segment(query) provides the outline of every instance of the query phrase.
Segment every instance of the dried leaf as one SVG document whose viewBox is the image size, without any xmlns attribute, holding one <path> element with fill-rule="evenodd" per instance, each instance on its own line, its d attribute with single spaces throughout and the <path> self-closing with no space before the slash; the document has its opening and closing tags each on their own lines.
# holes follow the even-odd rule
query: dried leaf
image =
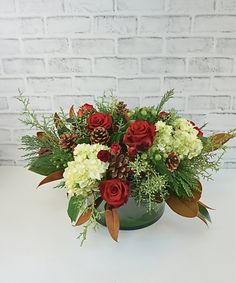
<svg viewBox="0 0 236 283">
<path fill-rule="evenodd" d="M 227 142 L 231 139 L 235 137 L 236 135 L 232 133 L 218 133 L 213 135 L 208 138 L 209 142 L 209 144 L 206 144 L 206 148 L 204 149 L 208 152 L 211 152 L 216 150 L 220 148 Z"/>
<path fill-rule="evenodd" d="M 40 140 L 44 140 L 46 137 L 45 133 L 43 132 L 37 132 L 36 134 L 38 139 Z"/>
<path fill-rule="evenodd" d="M 113 239 L 113 240 L 118 241 L 119 227 L 120 225 L 119 220 L 119 216 L 117 210 L 118 209 L 112 208 L 107 208 L 105 211 L 105 213 L 106 225 L 110 234 Z"/>
<path fill-rule="evenodd" d="M 62 128 L 64 125 L 61 119 L 57 113 L 55 113 L 54 116 L 54 122 L 57 129 Z"/>
<path fill-rule="evenodd" d="M 60 170 L 55 172 L 54 172 L 49 175 L 41 181 L 37 187 L 38 187 L 49 182 L 55 181 L 63 178 L 63 176 L 64 170 Z"/>
<path fill-rule="evenodd" d="M 55 113 L 54 116 L 54 123 L 56 128 L 59 135 L 61 135 L 65 132 L 68 132 L 69 130 L 65 125 L 64 123 L 57 113 Z"/>
<path fill-rule="evenodd" d="M 73 104 L 70 108 L 69 113 L 69 117 L 72 118 L 74 117 L 72 116 L 75 116 L 74 106 Z"/>
<path fill-rule="evenodd" d="M 78 226 L 83 224 L 89 220 L 92 214 L 92 210 L 91 208 L 87 208 L 85 212 L 82 214 L 81 214 L 76 223 L 75 226 Z"/>
<path fill-rule="evenodd" d="M 186 217 L 193 218 L 197 216 L 199 211 L 198 207 L 197 202 L 195 199 L 187 198 L 180 198 L 173 194 L 170 194 L 169 198 L 166 201 L 166 202 L 173 211 L 182 216 Z"/>
</svg>

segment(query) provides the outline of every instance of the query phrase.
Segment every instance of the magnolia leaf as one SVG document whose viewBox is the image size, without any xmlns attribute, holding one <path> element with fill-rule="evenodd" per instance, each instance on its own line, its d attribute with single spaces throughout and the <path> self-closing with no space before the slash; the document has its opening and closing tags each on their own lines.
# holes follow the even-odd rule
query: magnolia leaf
<svg viewBox="0 0 236 283">
<path fill-rule="evenodd" d="M 74 106 L 73 104 L 70 108 L 69 113 L 69 117 L 72 119 L 75 115 Z"/>
<path fill-rule="evenodd" d="M 182 216 L 186 217 L 193 218 L 197 216 L 199 211 L 198 207 L 197 202 L 195 199 L 189 198 L 180 198 L 173 194 L 170 194 L 169 198 L 166 201 L 166 202 L 173 211 Z"/>
<path fill-rule="evenodd" d="M 81 214 L 76 223 L 75 226 L 78 226 L 83 224 L 89 220 L 92 214 L 92 208 L 90 207 L 86 209 L 84 213 Z"/>
<path fill-rule="evenodd" d="M 208 206 L 200 201 L 198 201 L 198 204 L 206 208 L 207 209 L 215 210 L 215 209 Z"/>
<path fill-rule="evenodd" d="M 209 137 L 208 140 L 209 142 L 206 144 L 205 149 L 207 152 L 211 152 L 216 150 L 220 148 L 227 142 L 231 139 L 235 137 L 236 135 L 232 133 L 217 133 L 219 134 L 215 134 Z"/>
<path fill-rule="evenodd" d="M 199 213 L 197 217 L 205 223 L 208 228 L 208 223 L 202 214 Z"/>
<path fill-rule="evenodd" d="M 106 225 L 111 236 L 113 240 L 118 241 L 119 227 L 120 225 L 119 220 L 119 216 L 117 210 L 118 209 L 112 208 L 107 208 L 105 211 L 105 213 Z"/>
<path fill-rule="evenodd" d="M 75 222 L 84 204 L 84 198 L 82 196 L 78 195 L 79 196 L 73 196 L 71 197 L 68 205 L 68 209 L 67 212 L 71 220 L 71 222 Z"/>
<path fill-rule="evenodd" d="M 94 207 L 97 208 L 98 208 L 103 201 L 102 197 L 98 197 L 95 201 L 94 203 Z"/>
<path fill-rule="evenodd" d="M 51 162 L 51 155 L 49 154 L 45 154 L 41 156 L 39 156 L 34 160 L 31 163 L 28 169 L 29 170 L 38 174 L 42 175 L 47 176 L 54 172 L 58 170 L 55 165 Z"/>
<path fill-rule="evenodd" d="M 209 213 L 207 209 L 205 208 L 207 207 L 202 206 L 199 202 L 198 204 L 199 210 L 199 214 L 204 217 L 207 221 L 211 222 L 210 214 Z"/>
<path fill-rule="evenodd" d="M 208 222 L 212 223 L 211 222 L 211 220 L 210 215 L 208 211 L 205 206 L 203 206 L 199 201 L 198 204 L 199 209 L 198 218 L 201 219 L 208 227 Z"/>
<path fill-rule="evenodd" d="M 202 190 L 202 186 L 200 182 L 201 181 L 197 181 L 197 188 L 193 191 L 193 195 L 196 202 L 197 201 L 201 198 Z"/>
<path fill-rule="evenodd" d="M 54 172 L 49 175 L 45 178 L 39 183 L 38 187 L 49 182 L 55 181 L 63 178 L 63 176 L 64 170 L 60 170 L 55 172 Z"/>
</svg>

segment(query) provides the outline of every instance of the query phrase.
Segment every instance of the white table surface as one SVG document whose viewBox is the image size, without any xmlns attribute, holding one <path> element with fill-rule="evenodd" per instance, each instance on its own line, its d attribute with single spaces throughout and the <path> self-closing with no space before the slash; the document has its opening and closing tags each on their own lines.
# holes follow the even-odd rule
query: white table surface
<svg viewBox="0 0 236 283">
<path fill-rule="evenodd" d="M 230 170 L 221 170 L 216 176 L 213 182 L 204 183 L 204 190 L 202 201 L 215 208 L 211 213 L 213 223 L 208 229 L 200 220 L 183 218 L 175 214 L 167 206 L 163 216 L 158 222 L 147 228 L 134 231 L 120 231 L 119 243 L 111 241 L 107 231 L 103 226 L 98 232 L 91 231 L 83 247 L 80 247 L 80 241 L 76 239 L 82 229 L 72 227 L 67 214 L 67 199 L 64 190 L 52 189 L 52 185 L 47 185 L 38 190 L 34 189 L 42 177 L 19 167 L 0 167 L 0 283 L 7 283 L 122 283 L 229 283 L 236 283 L 236 194 L 235 181 L 236 171 Z"/>
</svg>

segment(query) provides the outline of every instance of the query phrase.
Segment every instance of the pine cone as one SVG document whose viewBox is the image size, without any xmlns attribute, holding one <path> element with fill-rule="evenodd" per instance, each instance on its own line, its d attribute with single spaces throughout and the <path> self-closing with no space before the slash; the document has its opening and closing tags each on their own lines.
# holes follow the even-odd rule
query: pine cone
<svg viewBox="0 0 236 283">
<path fill-rule="evenodd" d="M 119 101 L 117 104 L 117 112 L 120 114 L 125 115 L 129 110 L 130 109 L 126 108 L 127 104 L 126 105 L 123 101 Z"/>
<path fill-rule="evenodd" d="M 96 144 L 96 143 L 104 145 L 106 145 L 109 140 L 110 137 L 108 132 L 105 128 L 101 127 L 99 127 L 95 128 L 91 133 L 90 136 L 90 140 L 91 144 Z"/>
<path fill-rule="evenodd" d="M 62 149 L 66 149 L 72 152 L 73 152 L 73 151 L 77 144 L 76 143 L 77 138 L 78 140 L 78 135 L 76 134 L 63 134 L 62 136 L 61 134 L 59 141 L 59 145 Z"/>
<path fill-rule="evenodd" d="M 108 171 L 110 174 L 112 178 L 126 179 L 130 171 L 130 169 L 128 166 L 129 160 L 129 156 L 126 154 L 121 153 L 121 154 L 116 155 L 112 155 L 109 166 Z"/>
<path fill-rule="evenodd" d="M 173 152 L 169 153 L 169 154 L 166 161 L 166 165 L 167 169 L 171 172 L 173 172 L 178 168 L 180 161 L 179 157 Z"/>
</svg>

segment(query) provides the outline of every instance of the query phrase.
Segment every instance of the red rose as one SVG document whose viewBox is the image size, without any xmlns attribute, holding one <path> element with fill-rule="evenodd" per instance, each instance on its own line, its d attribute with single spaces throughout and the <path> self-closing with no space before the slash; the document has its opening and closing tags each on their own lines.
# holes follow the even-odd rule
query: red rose
<svg viewBox="0 0 236 283">
<path fill-rule="evenodd" d="M 79 118 L 80 117 L 85 113 L 83 112 L 92 112 L 94 109 L 92 105 L 85 103 L 87 104 L 82 105 L 79 109 L 77 113 Z"/>
<path fill-rule="evenodd" d="M 113 143 L 110 148 L 111 153 L 115 155 L 120 153 L 121 149 L 121 146 L 117 143 Z"/>
<path fill-rule="evenodd" d="M 110 205 L 115 208 L 117 208 L 121 206 L 126 203 L 127 203 L 130 192 L 130 185 L 127 181 L 123 181 L 119 179 L 111 179 L 109 180 L 105 180 L 100 183 L 100 189 L 101 197 Z"/>
<path fill-rule="evenodd" d="M 111 157 L 111 153 L 107 150 L 100 150 L 97 155 L 97 158 L 104 162 L 108 162 L 109 161 Z"/>
<path fill-rule="evenodd" d="M 134 147 L 138 150 L 146 150 L 152 146 L 154 139 L 156 131 L 155 125 L 149 124 L 147 121 L 137 120 L 131 124 L 130 125 L 123 139 L 124 144 L 125 144 L 130 147 Z"/>
<path fill-rule="evenodd" d="M 135 147 L 128 147 L 128 152 L 130 156 L 136 156 L 138 151 L 137 152 L 137 148 Z"/>
<path fill-rule="evenodd" d="M 96 113 L 91 115 L 87 118 L 88 126 L 89 129 L 92 130 L 98 127 L 102 127 L 106 129 L 110 128 L 112 125 L 112 121 L 109 113 L 105 114 L 98 112 Z"/>
</svg>

